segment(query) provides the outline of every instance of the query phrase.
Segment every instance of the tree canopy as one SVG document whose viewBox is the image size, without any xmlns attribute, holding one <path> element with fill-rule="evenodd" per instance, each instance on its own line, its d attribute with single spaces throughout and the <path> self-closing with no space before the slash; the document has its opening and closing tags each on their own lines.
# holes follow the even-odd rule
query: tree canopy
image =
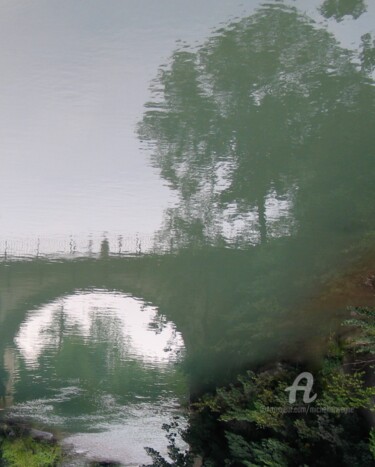
<svg viewBox="0 0 375 467">
<path fill-rule="evenodd" d="M 339 164 L 353 165 L 370 154 L 357 155 L 359 141 L 366 150 L 370 139 L 369 122 L 374 119 L 373 104 L 374 94 L 368 66 L 371 44 L 363 42 L 362 67 L 354 60 L 354 53 L 342 48 L 334 37 L 296 9 L 278 3 L 263 5 L 254 15 L 229 24 L 218 30 L 198 49 L 183 48 L 175 51 L 167 65 L 161 67 L 152 87 L 153 99 L 147 103 L 143 119 L 138 128 L 139 137 L 151 148 L 153 165 L 159 169 L 162 177 L 178 195 L 178 205 L 166 212 L 165 223 L 158 238 L 178 246 L 208 244 L 243 244 L 267 242 L 270 238 L 293 234 L 306 217 L 306 211 L 314 212 L 314 201 L 310 210 L 309 193 L 319 191 L 319 203 L 328 192 L 321 185 L 338 181 L 331 169 Z M 352 121 L 363 121 L 361 127 Z"/>
</svg>

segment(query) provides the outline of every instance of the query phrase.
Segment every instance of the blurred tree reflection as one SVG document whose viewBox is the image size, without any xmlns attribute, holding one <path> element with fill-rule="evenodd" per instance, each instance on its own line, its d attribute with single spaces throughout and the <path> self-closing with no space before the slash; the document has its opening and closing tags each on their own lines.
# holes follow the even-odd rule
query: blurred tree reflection
<svg viewBox="0 0 375 467">
<path fill-rule="evenodd" d="M 0 368 L 0 412 L 5 406 L 6 386 L 5 382 L 7 378 L 7 376 L 6 371 L 1 367 Z"/>
<path fill-rule="evenodd" d="M 351 16 L 355 19 L 359 18 L 366 10 L 366 2 L 363 0 L 325 0 L 320 8 L 321 14 L 327 18 L 333 18 L 339 22 L 346 16 Z"/>
<path fill-rule="evenodd" d="M 341 183 L 354 174 L 347 168 L 358 162 L 358 143 L 368 149 L 369 123 L 373 118 L 373 88 L 367 75 L 369 67 L 355 65 L 352 53 L 340 47 L 333 36 L 293 8 L 273 4 L 262 7 L 253 15 L 220 29 L 196 51 L 179 49 L 173 54 L 170 64 L 162 67 L 153 85 L 153 101 L 149 102 L 138 130 L 139 136 L 151 148 L 153 165 L 160 169 L 161 175 L 178 194 L 178 206 L 167 210 L 163 227 L 159 234 L 159 241 L 175 248 L 190 245 L 216 245 L 264 243 L 271 238 L 294 234 L 305 223 L 308 228 L 330 216 L 323 204 L 332 193 L 326 184 L 337 182 L 335 197 L 339 212 L 348 201 L 347 190 Z M 318 201 L 321 212 L 315 218 L 314 209 Z M 340 2 L 324 2 L 329 13 L 332 5 Z M 333 174 L 336 169 L 344 178 L 340 180 Z M 364 126 L 351 125 L 360 119 Z M 358 188 L 357 181 L 351 181 L 352 188 Z M 361 2 L 356 2 L 356 15 Z M 310 194 L 317 194 L 316 198 L 310 200 Z"/>
<path fill-rule="evenodd" d="M 375 68 L 375 41 L 370 33 L 366 33 L 361 37 L 362 43 L 361 59 L 362 67 L 365 72 L 369 74 L 373 72 Z"/>
</svg>

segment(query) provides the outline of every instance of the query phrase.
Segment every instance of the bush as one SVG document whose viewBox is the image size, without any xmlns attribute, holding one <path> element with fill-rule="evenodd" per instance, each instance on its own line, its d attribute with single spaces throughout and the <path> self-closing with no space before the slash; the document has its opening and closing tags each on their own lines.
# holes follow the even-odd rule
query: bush
<svg viewBox="0 0 375 467">
<path fill-rule="evenodd" d="M 55 467 L 61 459 L 62 455 L 61 449 L 58 445 L 35 441 L 35 440 L 29 437 L 23 437 L 12 440 L 8 438 L 1 443 L 2 458 L 5 462 L 5 465 L 11 467 Z"/>
</svg>

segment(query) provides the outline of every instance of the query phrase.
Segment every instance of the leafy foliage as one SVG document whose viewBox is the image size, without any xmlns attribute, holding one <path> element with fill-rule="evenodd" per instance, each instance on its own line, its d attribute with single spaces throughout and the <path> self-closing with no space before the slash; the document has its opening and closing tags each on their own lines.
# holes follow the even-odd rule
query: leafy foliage
<svg viewBox="0 0 375 467">
<path fill-rule="evenodd" d="M 159 452 L 152 448 L 148 447 L 144 448 L 152 459 L 152 466 L 157 467 L 169 467 L 173 466 L 178 467 L 189 467 L 194 465 L 194 456 L 190 450 L 182 450 L 177 446 L 177 442 L 183 433 L 177 421 L 178 417 L 176 419 L 170 424 L 164 424 L 162 428 L 167 432 L 166 436 L 169 442 L 168 450 L 168 454 L 172 462 L 170 462 L 163 457 Z"/>
<path fill-rule="evenodd" d="M 48 443 L 38 442 L 29 437 L 20 437 L 13 440 L 9 439 L 10 438 L 4 440 L 1 445 L 2 457 L 5 461 L 7 466 L 12 467 L 55 467 L 61 459 L 61 448 L 57 445 L 50 444 Z"/>
<path fill-rule="evenodd" d="M 367 354 L 365 353 L 375 354 L 375 309 L 366 307 L 350 307 L 351 314 L 355 316 L 354 318 L 344 321 L 343 325 L 353 327 L 360 331 L 358 335 L 353 335 L 350 339 L 348 344 L 351 346 L 355 353 L 360 354 Z"/>
<path fill-rule="evenodd" d="M 362 15 L 366 10 L 366 4 L 364 0 L 325 0 L 322 5 L 320 9 L 321 13 L 327 18 L 335 18 L 335 20 L 339 22 L 342 21 L 345 16 L 352 16 L 355 20 Z"/>
<path fill-rule="evenodd" d="M 162 177 L 177 194 L 178 204 L 165 212 L 164 226 L 157 236 L 158 247 L 175 251 L 188 246 L 223 245 L 247 246 L 256 243 L 265 243 L 275 238 L 316 232 L 316 228 L 342 231 L 354 231 L 356 226 L 371 222 L 368 204 L 359 199 L 366 193 L 365 201 L 373 196 L 372 152 L 365 149 L 373 147 L 373 133 L 367 130 L 367 122 L 373 119 L 373 92 L 371 72 L 374 62 L 374 46 L 370 33 L 362 37 L 361 69 L 355 62 L 353 53 L 341 47 L 333 35 L 295 8 L 288 7 L 282 2 L 268 2 L 257 9 L 253 15 L 230 23 L 216 31 L 206 42 L 194 49 L 185 47 L 174 52 L 168 63 L 162 66 L 151 88 L 152 98 L 138 127 L 139 138 L 152 152 L 152 164 L 159 169 Z M 334 17 L 338 21 L 347 15 L 357 18 L 367 10 L 364 0 L 325 0 L 319 10 L 328 18 Z M 277 205 L 281 200 L 287 208 L 281 216 L 268 216 L 267 207 L 271 200 Z M 350 212 L 350 226 L 342 216 L 341 212 Z"/>
<path fill-rule="evenodd" d="M 375 457 L 375 430 L 371 429 L 363 415 L 364 411 L 374 410 L 375 388 L 367 385 L 367 371 L 357 371 L 355 366 L 345 365 L 349 357 L 353 358 L 352 346 L 331 335 L 325 358 L 320 367 L 312 369 L 307 365 L 280 363 L 239 376 L 237 381 L 226 387 L 217 388 L 214 393 L 204 395 L 193 407 L 189 429 L 180 431 L 191 449 L 180 454 L 176 449 L 175 436 L 168 436 L 172 444 L 171 455 L 172 463 L 166 461 L 155 451 L 148 449 L 154 461 L 153 466 L 168 467 L 174 466 L 185 467 L 191 466 L 195 456 L 201 456 L 205 467 L 217 466 L 230 467 L 244 466 L 249 467 L 264 466 L 279 467 L 312 465 L 317 466 L 334 465 L 371 467 Z M 317 394 L 316 400 L 308 405 L 298 399 L 292 405 L 285 390 L 302 371 L 313 371 L 314 381 L 313 391 Z M 359 331 L 355 338 L 361 342 L 375 326 L 375 313 L 369 308 L 356 308 L 358 319 L 349 321 L 352 326 L 356 324 Z M 362 359 L 373 350 L 367 343 L 359 353 Z M 178 425 L 172 427 L 177 430 Z"/>
<path fill-rule="evenodd" d="M 373 407 L 373 399 L 375 395 L 375 387 L 364 387 L 364 380 L 365 372 L 356 372 L 352 374 L 345 373 L 342 371 L 332 371 L 329 375 L 325 376 L 322 381 L 324 388 L 323 397 L 317 402 L 320 406 L 358 408 L 369 408 Z"/>
</svg>

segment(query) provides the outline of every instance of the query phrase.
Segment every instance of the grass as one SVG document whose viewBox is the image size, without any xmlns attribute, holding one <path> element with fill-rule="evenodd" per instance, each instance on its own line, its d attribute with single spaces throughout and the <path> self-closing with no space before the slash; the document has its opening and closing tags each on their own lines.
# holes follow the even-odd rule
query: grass
<svg viewBox="0 0 375 467">
<path fill-rule="evenodd" d="M 43 442 L 39 442 L 29 437 L 22 437 L 12 440 L 7 438 L 2 442 L 1 447 L 2 460 L 5 461 L 5 465 L 11 467 L 52 467 L 57 466 L 62 457 L 62 451 L 60 446 L 53 444 Z"/>
</svg>

